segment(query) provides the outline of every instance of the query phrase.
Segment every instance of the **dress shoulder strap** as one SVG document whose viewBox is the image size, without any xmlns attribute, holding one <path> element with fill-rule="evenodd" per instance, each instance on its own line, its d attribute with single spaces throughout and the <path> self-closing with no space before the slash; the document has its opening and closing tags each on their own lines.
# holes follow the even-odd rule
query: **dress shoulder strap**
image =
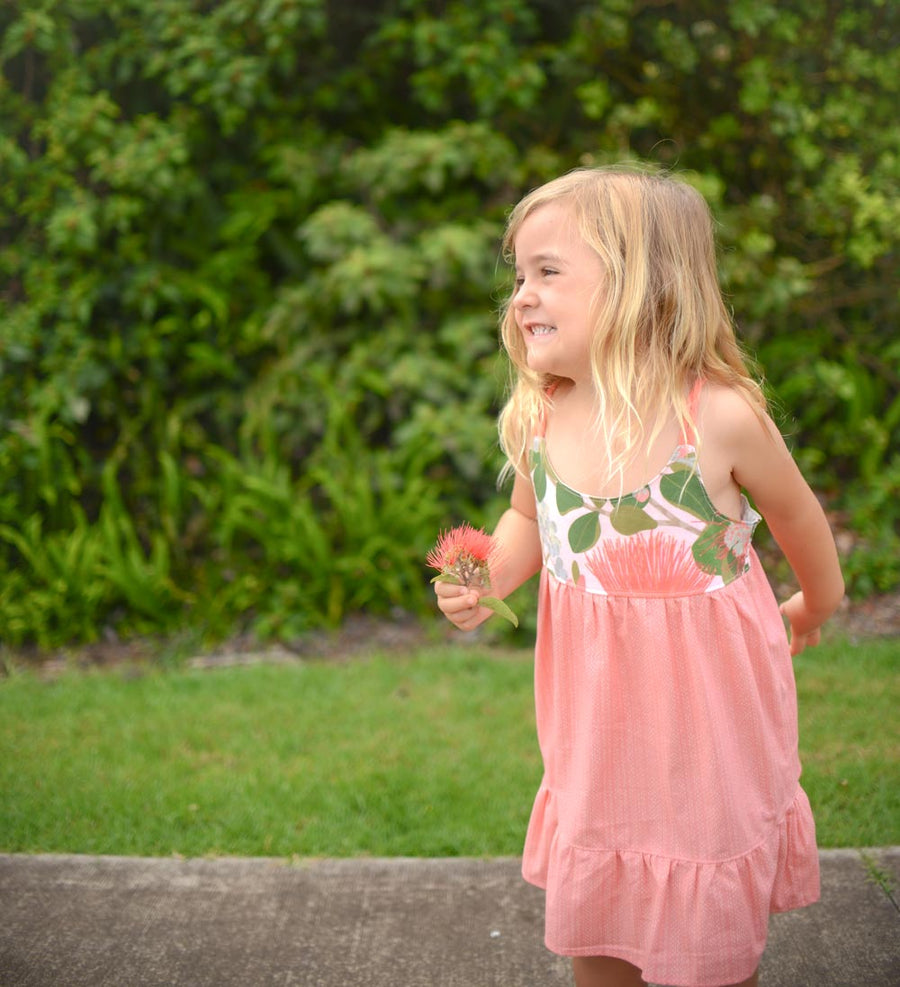
<svg viewBox="0 0 900 987">
<path fill-rule="evenodd" d="M 541 412 L 534 434 L 536 438 L 544 438 L 546 433 L 547 416 L 545 407 Z M 544 393 L 547 398 L 551 398 L 558 386 L 558 381 L 552 383 L 545 389 Z"/>
<path fill-rule="evenodd" d="M 682 431 L 682 443 L 686 445 L 696 446 L 696 425 L 700 396 L 705 383 L 702 378 L 698 378 L 692 387 L 687 400 L 687 409 L 693 424 L 686 422 Z"/>
</svg>

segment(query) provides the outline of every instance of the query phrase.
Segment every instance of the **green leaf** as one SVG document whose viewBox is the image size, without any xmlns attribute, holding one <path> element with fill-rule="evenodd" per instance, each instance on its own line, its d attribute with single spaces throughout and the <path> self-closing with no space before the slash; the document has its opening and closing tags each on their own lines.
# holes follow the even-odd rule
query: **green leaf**
<svg viewBox="0 0 900 987">
<path fill-rule="evenodd" d="M 730 521 L 710 523 L 697 539 L 692 547 L 693 556 L 699 567 L 705 572 L 715 575 L 719 575 L 727 583 L 733 580 L 738 573 L 736 558 L 731 551 L 724 551 L 724 536 L 730 525 Z"/>
<path fill-rule="evenodd" d="M 533 458 L 533 481 L 535 496 L 538 502 L 542 501 L 546 493 L 547 481 L 547 475 L 542 456 L 536 454 Z"/>
<path fill-rule="evenodd" d="M 682 466 L 670 474 L 662 475 L 660 482 L 660 490 L 667 501 L 680 507 L 701 520 L 712 521 L 716 516 L 698 474 L 689 467 Z"/>
<path fill-rule="evenodd" d="M 479 601 L 479 606 L 485 607 L 512 623 L 516 627 L 518 627 L 518 618 L 508 605 L 499 599 L 494 597 L 482 597 Z"/>
<path fill-rule="evenodd" d="M 611 522 L 614 529 L 622 535 L 632 535 L 642 531 L 654 530 L 658 526 L 658 522 L 648 515 L 642 508 L 627 504 L 620 504 L 613 512 L 611 516 Z"/>
<path fill-rule="evenodd" d="M 599 513 L 591 512 L 575 520 L 569 530 L 568 537 L 570 546 L 574 552 L 583 552 L 594 546 L 600 537 L 600 522 Z"/>
<path fill-rule="evenodd" d="M 556 498 L 559 511 L 564 514 L 583 506 L 584 502 L 582 495 L 573 490 L 563 483 L 558 481 Z"/>
</svg>

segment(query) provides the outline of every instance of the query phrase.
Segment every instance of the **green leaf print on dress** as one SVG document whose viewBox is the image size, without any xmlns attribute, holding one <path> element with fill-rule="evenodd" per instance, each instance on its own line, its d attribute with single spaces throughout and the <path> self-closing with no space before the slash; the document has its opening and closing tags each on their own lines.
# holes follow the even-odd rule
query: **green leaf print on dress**
<svg viewBox="0 0 900 987">
<path fill-rule="evenodd" d="M 708 573 L 721 575 L 725 583 L 730 582 L 737 574 L 736 560 L 732 554 L 725 548 L 724 535 L 730 524 L 719 522 L 714 522 L 707 526 L 695 542 L 692 549 L 693 556 L 699 568 Z"/>
<path fill-rule="evenodd" d="M 557 507 L 560 513 L 564 514 L 584 506 L 584 497 L 557 479 L 557 490 L 556 495 Z"/>
<path fill-rule="evenodd" d="M 632 535 L 642 531 L 652 530 L 658 527 L 658 522 L 648 515 L 644 509 L 636 504 L 620 503 L 613 511 L 610 518 L 612 526 L 621 535 Z"/>
<path fill-rule="evenodd" d="M 593 547 L 597 542 L 600 536 L 600 518 L 597 512 L 592 511 L 576 519 L 571 526 L 568 533 L 568 538 L 571 549 L 577 553 L 582 553 Z"/>
<path fill-rule="evenodd" d="M 717 516 L 694 465 L 680 463 L 673 465 L 673 473 L 660 476 L 660 491 L 666 500 L 698 518 L 705 521 L 713 521 Z"/>
<path fill-rule="evenodd" d="M 752 526 L 742 521 L 733 521 L 724 519 L 708 525 L 697 539 L 692 548 L 693 555 L 698 567 L 707 572 L 720 576 L 726 585 L 743 573 L 747 562 L 746 558 L 753 532 Z"/>
<path fill-rule="evenodd" d="M 641 488 L 617 498 L 591 496 L 566 485 L 556 474 L 546 455 L 545 441 L 537 437 L 531 460 L 543 554 L 547 570 L 562 582 L 577 586 L 590 593 L 636 595 L 672 595 L 711 592 L 737 579 L 749 569 L 752 534 L 759 518 L 742 495 L 740 521 L 720 513 L 711 501 L 698 471 L 696 449 L 688 443 L 677 446 L 663 470 Z"/>
<path fill-rule="evenodd" d="M 530 452 L 532 479 L 536 500 L 539 502 L 543 500 L 546 492 L 547 484 L 547 476 L 542 455 L 535 451 Z"/>
</svg>

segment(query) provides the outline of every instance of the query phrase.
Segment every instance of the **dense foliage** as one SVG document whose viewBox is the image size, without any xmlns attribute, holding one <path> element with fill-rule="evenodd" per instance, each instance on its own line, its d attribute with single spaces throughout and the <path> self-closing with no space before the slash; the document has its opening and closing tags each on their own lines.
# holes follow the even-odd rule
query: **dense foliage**
<svg viewBox="0 0 900 987">
<path fill-rule="evenodd" d="M 741 331 L 789 414 L 800 463 L 845 530 L 846 570 L 857 593 L 889 588 L 900 573 L 900 345 L 896 272 L 900 231 L 900 132 L 894 119 L 900 76 L 900 7 L 888 0 L 738 0 L 549 2 L 538 0 L 328 2 L 321 0 L 22 0 L 0 11 L 0 642 L 54 643 L 194 624 L 216 637 L 242 625 L 284 638 L 357 609 L 422 605 L 428 589 L 422 560 L 441 523 L 491 520 L 497 511 L 495 417 L 505 374 L 496 343 L 496 307 L 508 281 L 496 248 L 506 209 L 529 187 L 576 165 L 637 159 L 675 168 L 702 188 L 721 223 L 722 273 Z"/>
</svg>

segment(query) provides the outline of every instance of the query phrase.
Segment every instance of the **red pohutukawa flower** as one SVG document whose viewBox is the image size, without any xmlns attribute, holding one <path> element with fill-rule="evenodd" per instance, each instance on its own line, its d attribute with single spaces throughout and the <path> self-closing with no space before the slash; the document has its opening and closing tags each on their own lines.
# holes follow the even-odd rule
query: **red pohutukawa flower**
<svg viewBox="0 0 900 987">
<path fill-rule="evenodd" d="M 425 559 L 430 567 L 440 570 L 432 582 L 442 581 L 474 588 L 490 590 L 490 568 L 498 562 L 500 552 L 493 538 L 481 529 L 476 529 L 465 523 L 441 534 L 437 543 Z M 496 597 L 482 596 L 479 600 L 479 605 L 487 608 L 518 626 L 517 617 L 505 603 Z"/>
</svg>

